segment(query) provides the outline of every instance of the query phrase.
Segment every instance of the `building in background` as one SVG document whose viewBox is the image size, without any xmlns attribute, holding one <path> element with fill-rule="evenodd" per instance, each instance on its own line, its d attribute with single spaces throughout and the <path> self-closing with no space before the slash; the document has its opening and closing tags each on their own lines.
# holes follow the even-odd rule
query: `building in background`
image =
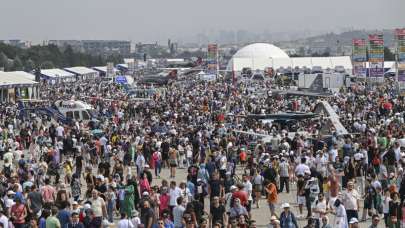
<svg viewBox="0 0 405 228">
<path fill-rule="evenodd" d="M 66 48 L 67 46 L 71 46 L 73 50 L 90 54 L 95 55 L 107 55 L 118 54 L 124 56 L 129 56 L 131 52 L 131 41 L 121 40 L 49 40 L 47 44 L 52 44 L 57 46 L 61 48 Z"/>
</svg>

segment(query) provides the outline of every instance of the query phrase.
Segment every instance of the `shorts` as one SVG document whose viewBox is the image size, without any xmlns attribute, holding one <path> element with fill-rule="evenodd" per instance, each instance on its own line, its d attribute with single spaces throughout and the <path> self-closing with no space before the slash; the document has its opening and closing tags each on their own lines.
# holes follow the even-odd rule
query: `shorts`
<svg viewBox="0 0 405 228">
<path fill-rule="evenodd" d="M 172 159 L 170 159 L 169 162 L 170 167 L 177 167 L 177 163 L 176 160 Z"/>
<path fill-rule="evenodd" d="M 298 196 L 297 199 L 297 203 L 300 205 L 305 205 L 306 201 L 306 200 L 305 196 Z"/>
<path fill-rule="evenodd" d="M 260 184 L 255 184 L 254 187 L 254 191 L 257 192 L 262 192 L 263 188 L 262 190 L 262 185 Z"/>
</svg>

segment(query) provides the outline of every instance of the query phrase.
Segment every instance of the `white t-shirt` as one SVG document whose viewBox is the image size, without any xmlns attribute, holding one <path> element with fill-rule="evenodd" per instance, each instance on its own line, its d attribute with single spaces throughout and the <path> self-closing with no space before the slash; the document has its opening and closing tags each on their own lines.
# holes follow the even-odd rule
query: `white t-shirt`
<svg viewBox="0 0 405 228">
<path fill-rule="evenodd" d="M 176 206 L 177 204 L 177 198 L 181 196 L 181 192 L 182 193 L 180 188 L 178 187 L 173 188 L 175 189 L 170 188 L 169 192 L 170 200 L 169 205 L 172 206 Z"/>
<path fill-rule="evenodd" d="M 295 170 L 295 173 L 298 175 L 305 175 L 305 172 L 309 172 L 310 174 L 310 169 L 306 164 L 302 164 L 302 163 L 298 165 L 297 166 Z"/>
<path fill-rule="evenodd" d="M 243 190 L 247 192 L 248 194 L 248 198 L 249 202 L 251 200 L 253 200 L 252 195 L 252 185 L 250 181 L 245 181 L 247 182 L 243 182 L 244 188 Z"/>
<path fill-rule="evenodd" d="M 61 126 L 59 126 L 55 129 L 57 133 L 57 136 L 62 137 L 63 137 L 64 132 L 64 128 Z"/>
<path fill-rule="evenodd" d="M 132 220 L 126 219 L 121 219 L 118 223 L 117 228 L 135 228 L 132 222 L 130 221 Z"/>
<path fill-rule="evenodd" d="M 0 223 L 4 224 L 3 225 L 3 228 L 8 228 L 9 220 L 5 215 L 1 215 L 0 218 Z"/>
</svg>

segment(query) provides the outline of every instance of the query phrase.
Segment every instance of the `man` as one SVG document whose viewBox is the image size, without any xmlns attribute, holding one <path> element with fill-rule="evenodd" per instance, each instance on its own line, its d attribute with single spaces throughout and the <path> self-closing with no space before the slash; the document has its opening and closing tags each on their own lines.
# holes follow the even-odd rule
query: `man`
<svg viewBox="0 0 405 228">
<path fill-rule="evenodd" d="M 70 208 L 69 202 L 65 201 L 61 203 L 63 208 L 58 212 L 57 217 L 60 223 L 62 228 L 66 227 L 68 224 L 70 220 L 70 215 L 71 217 L 69 210 L 69 206 Z"/>
<path fill-rule="evenodd" d="M 220 202 L 219 197 L 214 197 L 210 209 L 210 214 L 209 218 L 211 222 L 212 226 L 217 223 L 219 223 L 223 226 L 225 225 L 226 219 L 226 211 L 224 205 L 220 204 Z"/>
<path fill-rule="evenodd" d="M 311 172 L 310 169 L 306 163 L 307 160 L 306 157 L 302 157 L 301 159 L 301 163 L 296 167 L 295 172 L 296 176 L 300 176 L 300 175 L 304 176 L 305 174 L 306 173 Z"/>
<path fill-rule="evenodd" d="M 145 225 L 143 226 L 146 228 L 150 228 L 152 227 L 155 215 L 154 214 L 154 210 L 151 208 L 150 203 L 149 201 L 144 201 L 141 210 L 141 223 Z"/>
<path fill-rule="evenodd" d="M 380 221 L 380 218 L 378 214 L 374 214 L 372 217 L 372 224 L 368 227 L 371 228 L 378 228 L 378 225 Z"/>
<path fill-rule="evenodd" d="M 183 197 L 178 197 L 176 201 L 178 206 L 174 207 L 172 214 L 173 212 L 173 217 L 174 227 L 177 228 L 182 228 L 183 226 L 182 219 L 183 221 L 183 216 L 185 209 L 185 207 L 183 205 Z"/>
<path fill-rule="evenodd" d="M 237 191 L 233 193 L 233 197 L 234 199 L 238 198 L 240 201 L 242 205 L 243 206 L 247 206 L 248 202 L 248 196 L 247 192 L 244 191 L 243 188 L 244 190 L 244 185 L 239 183 L 237 186 L 238 190 Z"/>
<path fill-rule="evenodd" d="M 38 215 L 42 208 L 43 202 L 43 200 L 40 192 L 38 191 L 37 190 L 36 186 L 35 184 L 31 186 L 31 191 L 32 192 L 28 193 L 27 200 L 29 208 L 30 213 Z"/>
<path fill-rule="evenodd" d="M 53 208 L 52 206 L 51 212 L 51 216 L 49 216 L 46 220 L 46 228 L 61 228 L 61 225 L 57 217 L 56 216 L 58 212 L 58 208 L 54 206 Z"/>
<path fill-rule="evenodd" d="M 52 204 L 55 200 L 55 195 L 56 191 L 54 187 L 50 185 L 50 180 L 51 179 L 47 178 L 45 180 L 45 185 L 41 188 L 41 192 L 42 198 L 43 203 L 48 204 Z"/>
<path fill-rule="evenodd" d="M 133 228 L 135 227 L 131 221 L 127 216 L 126 213 L 121 213 L 121 218 L 117 225 L 118 228 Z M 147 227 L 146 224 L 145 227 Z"/>
<path fill-rule="evenodd" d="M 214 172 L 212 178 L 209 182 L 208 188 L 208 192 L 211 200 L 212 200 L 214 196 L 221 197 L 225 194 L 224 193 L 223 181 L 220 180 L 217 172 Z"/>
<path fill-rule="evenodd" d="M 280 184 L 280 188 L 279 191 L 280 193 L 283 192 L 284 188 L 284 184 L 286 187 L 287 195 L 289 192 L 289 171 L 290 167 L 286 159 L 287 158 L 282 157 L 281 160 L 281 162 L 279 166 Z"/>
<path fill-rule="evenodd" d="M 71 221 L 68 225 L 67 228 L 85 228 L 82 222 L 80 222 L 79 218 L 79 214 L 77 212 L 73 212 L 71 215 Z"/>
<path fill-rule="evenodd" d="M 352 218 L 354 218 L 358 219 L 358 213 L 360 196 L 357 191 L 357 190 L 354 189 L 354 183 L 351 181 L 349 181 L 347 185 L 347 191 L 344 192 L 342 196 L 343 205 L 344 205 L 346 210 L 348 222 L 350 222 Z"/>
<path fill-rule="evenodd" d="M 176 186 L 176 182 L 175 181 L 171 181 L 170 185 L 169 194 L 170 198 L 169 205 L 170 211 L 173 212 L 173 208 L 176 207 L 177 203 L 177 198 L 181 196 L 181 190 L 180 188 Z"/>
<path fill-rule="evenodd" d="M 92 220 L 91 224 L 97 227 L 100 227 L 102 223 L 102 219 L 103 217 L 107 217 L 107 213 L 105 201 L 98 195 L 98 191 L 97 190 L 93 190 L 92 193 L 92 197 L 90 200 L 91 204 L 91 208 L 93 212 L 94 216 Z"/>
</svg>

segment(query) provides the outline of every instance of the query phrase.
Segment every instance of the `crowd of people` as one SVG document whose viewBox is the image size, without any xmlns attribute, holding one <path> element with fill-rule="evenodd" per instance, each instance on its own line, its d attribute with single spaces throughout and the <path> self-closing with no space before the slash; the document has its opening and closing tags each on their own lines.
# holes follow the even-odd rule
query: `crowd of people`
<svg viewBox="0 0 405 228">
<path fill-rule="evenodd" d="M 269 90 L 276 85 L 271 82 L 254 84 L 242 82 L 234 84 L 223 81 L 207 82 L 190 79 L 167 86 L 164 94 L 154 93 L 148 101 L 130 98 L 125 88 L 114 83 L 86 82 L 40 86 L 41 97 L 49 105 L 58 100 L 82 100 L 93 106 L 98 118 L 90 123 L 74 119 L 71 124 L 61 124 L 46 116 L 19 117 L 19 107 L 15 104 L 2 104 L 0 116 L 0 152 L 2 163 L 0 178 L 0 227 L 78 228 L 115 226 L 121 228 L 144 227 L 174 228 L 211 227 L 256 227 L 256 209 L 265 204 L 268 209 L 268 227 L 296 228 L 301 227 L 340 228 L 357 227 L 364 221 L 372 228 L 381 227 L 397 228 L 405 226 L 405 180 L 403 176 L 405 164 L 405 99 L 394 90 L 389 81 L 371 90 L 360 84 L 325 97 L 290 96 L 267 93 L 258 95 L 255 91 Z M 329 102 L 350 134 L 340 135 L 331 127 L 325 135 L 325 126 L 331 126 L 327 115 L 293 122 L 267 122 L 249 118 L 247 114 L 261 114 L 291 111 L 300 112 L 313 112 L 320 100 Z M 283 194 L 292 195 L 290 203 L 280 199 Z M 162 170 L 170 172 L 169 178 L 161 178 Z M 258 135 L 268 135 L 269 142 Z M 185 176 L 184 180 L 178 180 L 178 176 Z"/>
</svg>

